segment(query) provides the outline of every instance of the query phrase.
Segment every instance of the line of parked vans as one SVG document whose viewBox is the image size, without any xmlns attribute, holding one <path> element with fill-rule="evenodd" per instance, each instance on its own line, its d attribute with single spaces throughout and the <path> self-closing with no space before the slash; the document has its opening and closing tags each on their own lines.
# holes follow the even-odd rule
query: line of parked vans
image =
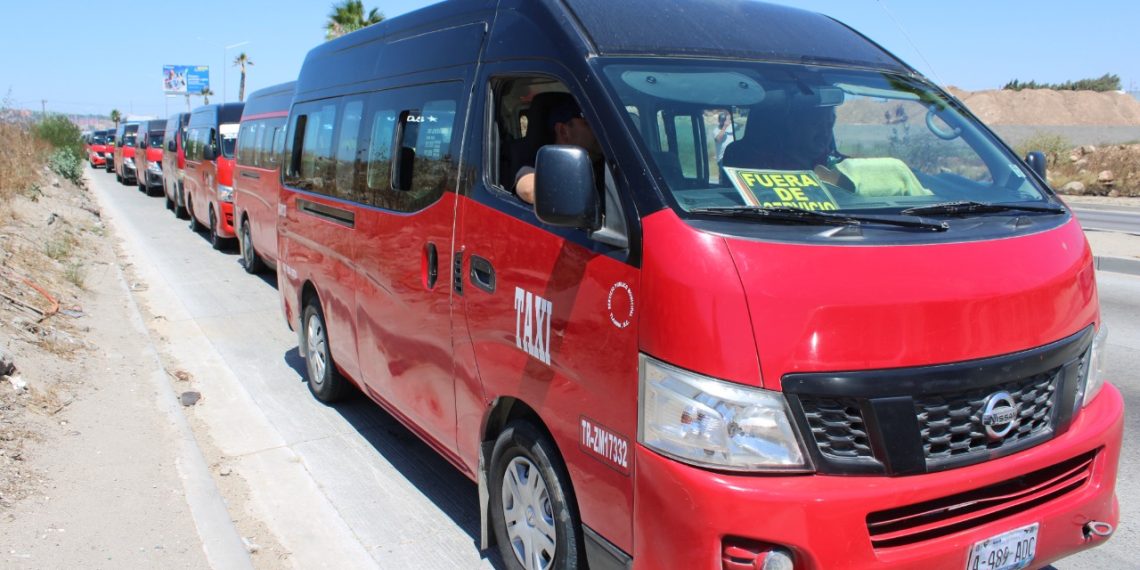
<svg viewBox="0 0 1140 570">
<path fill-rule="evenodd" d="M 311 49 L 297 81 L 256 91 L 246 103 L 208 105 L 161 122 L 126 123 L 91 137 L 90 163 L 147 192 L 161 187 L 168 207 L 219 246 L 236 237 L 246 271 L 275 268 L 286 322 L 297 333 L 310 391 L 326 403 L 359 391 L 394 415 L 478 485 L 482 548 L 496 543 L 508 568 L 636 568 L 800 569 L 889 567 L 1006 570 L 1042 565 L 1107 540 L 1119 519 L 1115 482 L 1122 435 L 1123 399 L 1102 373 L 1107 331 L 1101 319 L 1092 256 L 1077 220 L 1046 184 L 1043 154 L 1019 158 L 954 98 L 872 41 L 825 15 L 741 0 L 454 0 L 382 22 Z"/>
</svg>

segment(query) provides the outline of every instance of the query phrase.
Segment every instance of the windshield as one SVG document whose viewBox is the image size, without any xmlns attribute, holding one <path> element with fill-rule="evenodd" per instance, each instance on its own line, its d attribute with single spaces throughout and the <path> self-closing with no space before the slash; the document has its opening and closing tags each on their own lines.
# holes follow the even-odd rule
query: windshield
<svg viewBox="0 0 1140 570">
<path fill-rule="evenodd" d="M 134 132 L 128 132 L 123 135 L 121 142 L 123 146 L 128 147 L 134 147 L 136 143 L 136 138 L 137 134 Z"/>
<path fill-rule="evenodd" d="M 164 137 L 164 133 L 159 132 L 155 133 L 153 132 L 148 135 L 149 148 L 161 148 L 163 145 Z"/>
<path fill-rule="evenodd" d="M 725 207 L 794 208 L 825 211 L 864 211 L 890 215 L 917 206 L 963 200 L 1007 203 L 1048 200 L 1013 157 L 973 120 L 956 110 L 942 95 L 916 79 L 882 72 L 787 64 L 735 63 L 731 65 L 689 62 L 606 65 L 605 74 L 675 202 L 685 211 Z"/>
<path fill-rule="evenodd" d="M 105 136 L 101 134 L 93 135 L 91 144 L 96 145 L 101 145 L 105 144 Z"/>
<path fill-rule="evenodd" d="M 219 126 L 219 131 L 221 135 L 221 147 L 222 155 L 227 158 L 233 158 L 236 145 L 239 128 L 239 124 L 235 123 L 226 123 Z"/>
</svg>

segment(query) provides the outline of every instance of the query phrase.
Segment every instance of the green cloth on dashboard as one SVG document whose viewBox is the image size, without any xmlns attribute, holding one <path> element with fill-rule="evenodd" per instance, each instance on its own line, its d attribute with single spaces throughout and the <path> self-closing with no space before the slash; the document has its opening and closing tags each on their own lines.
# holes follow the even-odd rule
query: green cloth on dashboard
<svg viewBox="0 0 1140 570">
<path fill-rule="evenodd" d="M 848 158 L 837 163 L 835 167 L 852 182 L 858 195 L 875 197 L 896 196 L 926 196 L 934 194 L 923 186 L 908 166 L 899 159 L 886 157 L 887 158 Z"/>
</svg>

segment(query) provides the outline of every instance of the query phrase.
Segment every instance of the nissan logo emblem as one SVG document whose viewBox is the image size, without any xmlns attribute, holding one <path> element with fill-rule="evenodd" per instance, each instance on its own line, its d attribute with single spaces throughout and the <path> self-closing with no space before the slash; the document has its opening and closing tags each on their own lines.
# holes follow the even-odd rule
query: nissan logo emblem
<svg viewBox="0 0 1140 570">
<path fill-rule="evenodd" d="M 1005 437 L 1019 425 L 1018 416 L 1018 406 L 1009 392 L 1001 391 L 988 396 L 985 402 L 982 415 L 982 423 L 988 437 L 992 440 L 999 440 Z"/>
</svg>

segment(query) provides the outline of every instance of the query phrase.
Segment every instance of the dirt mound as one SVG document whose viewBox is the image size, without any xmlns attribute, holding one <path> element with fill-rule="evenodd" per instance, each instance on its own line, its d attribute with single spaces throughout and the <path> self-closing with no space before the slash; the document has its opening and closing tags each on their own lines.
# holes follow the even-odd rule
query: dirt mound
<svg viewBox="0 0 1140 570">
<path fill-rule="evenodd" d="M 1089 125 L 1140 126 L 1140 101 L 1124 93 L 1112 92 L 1038 90 L 990 90 L 971 92 L 949 87 L 948 91 L 964 102 L 982 121 L 990 125 L 1007 125 L 1076 126 Z"/>
</svg>

